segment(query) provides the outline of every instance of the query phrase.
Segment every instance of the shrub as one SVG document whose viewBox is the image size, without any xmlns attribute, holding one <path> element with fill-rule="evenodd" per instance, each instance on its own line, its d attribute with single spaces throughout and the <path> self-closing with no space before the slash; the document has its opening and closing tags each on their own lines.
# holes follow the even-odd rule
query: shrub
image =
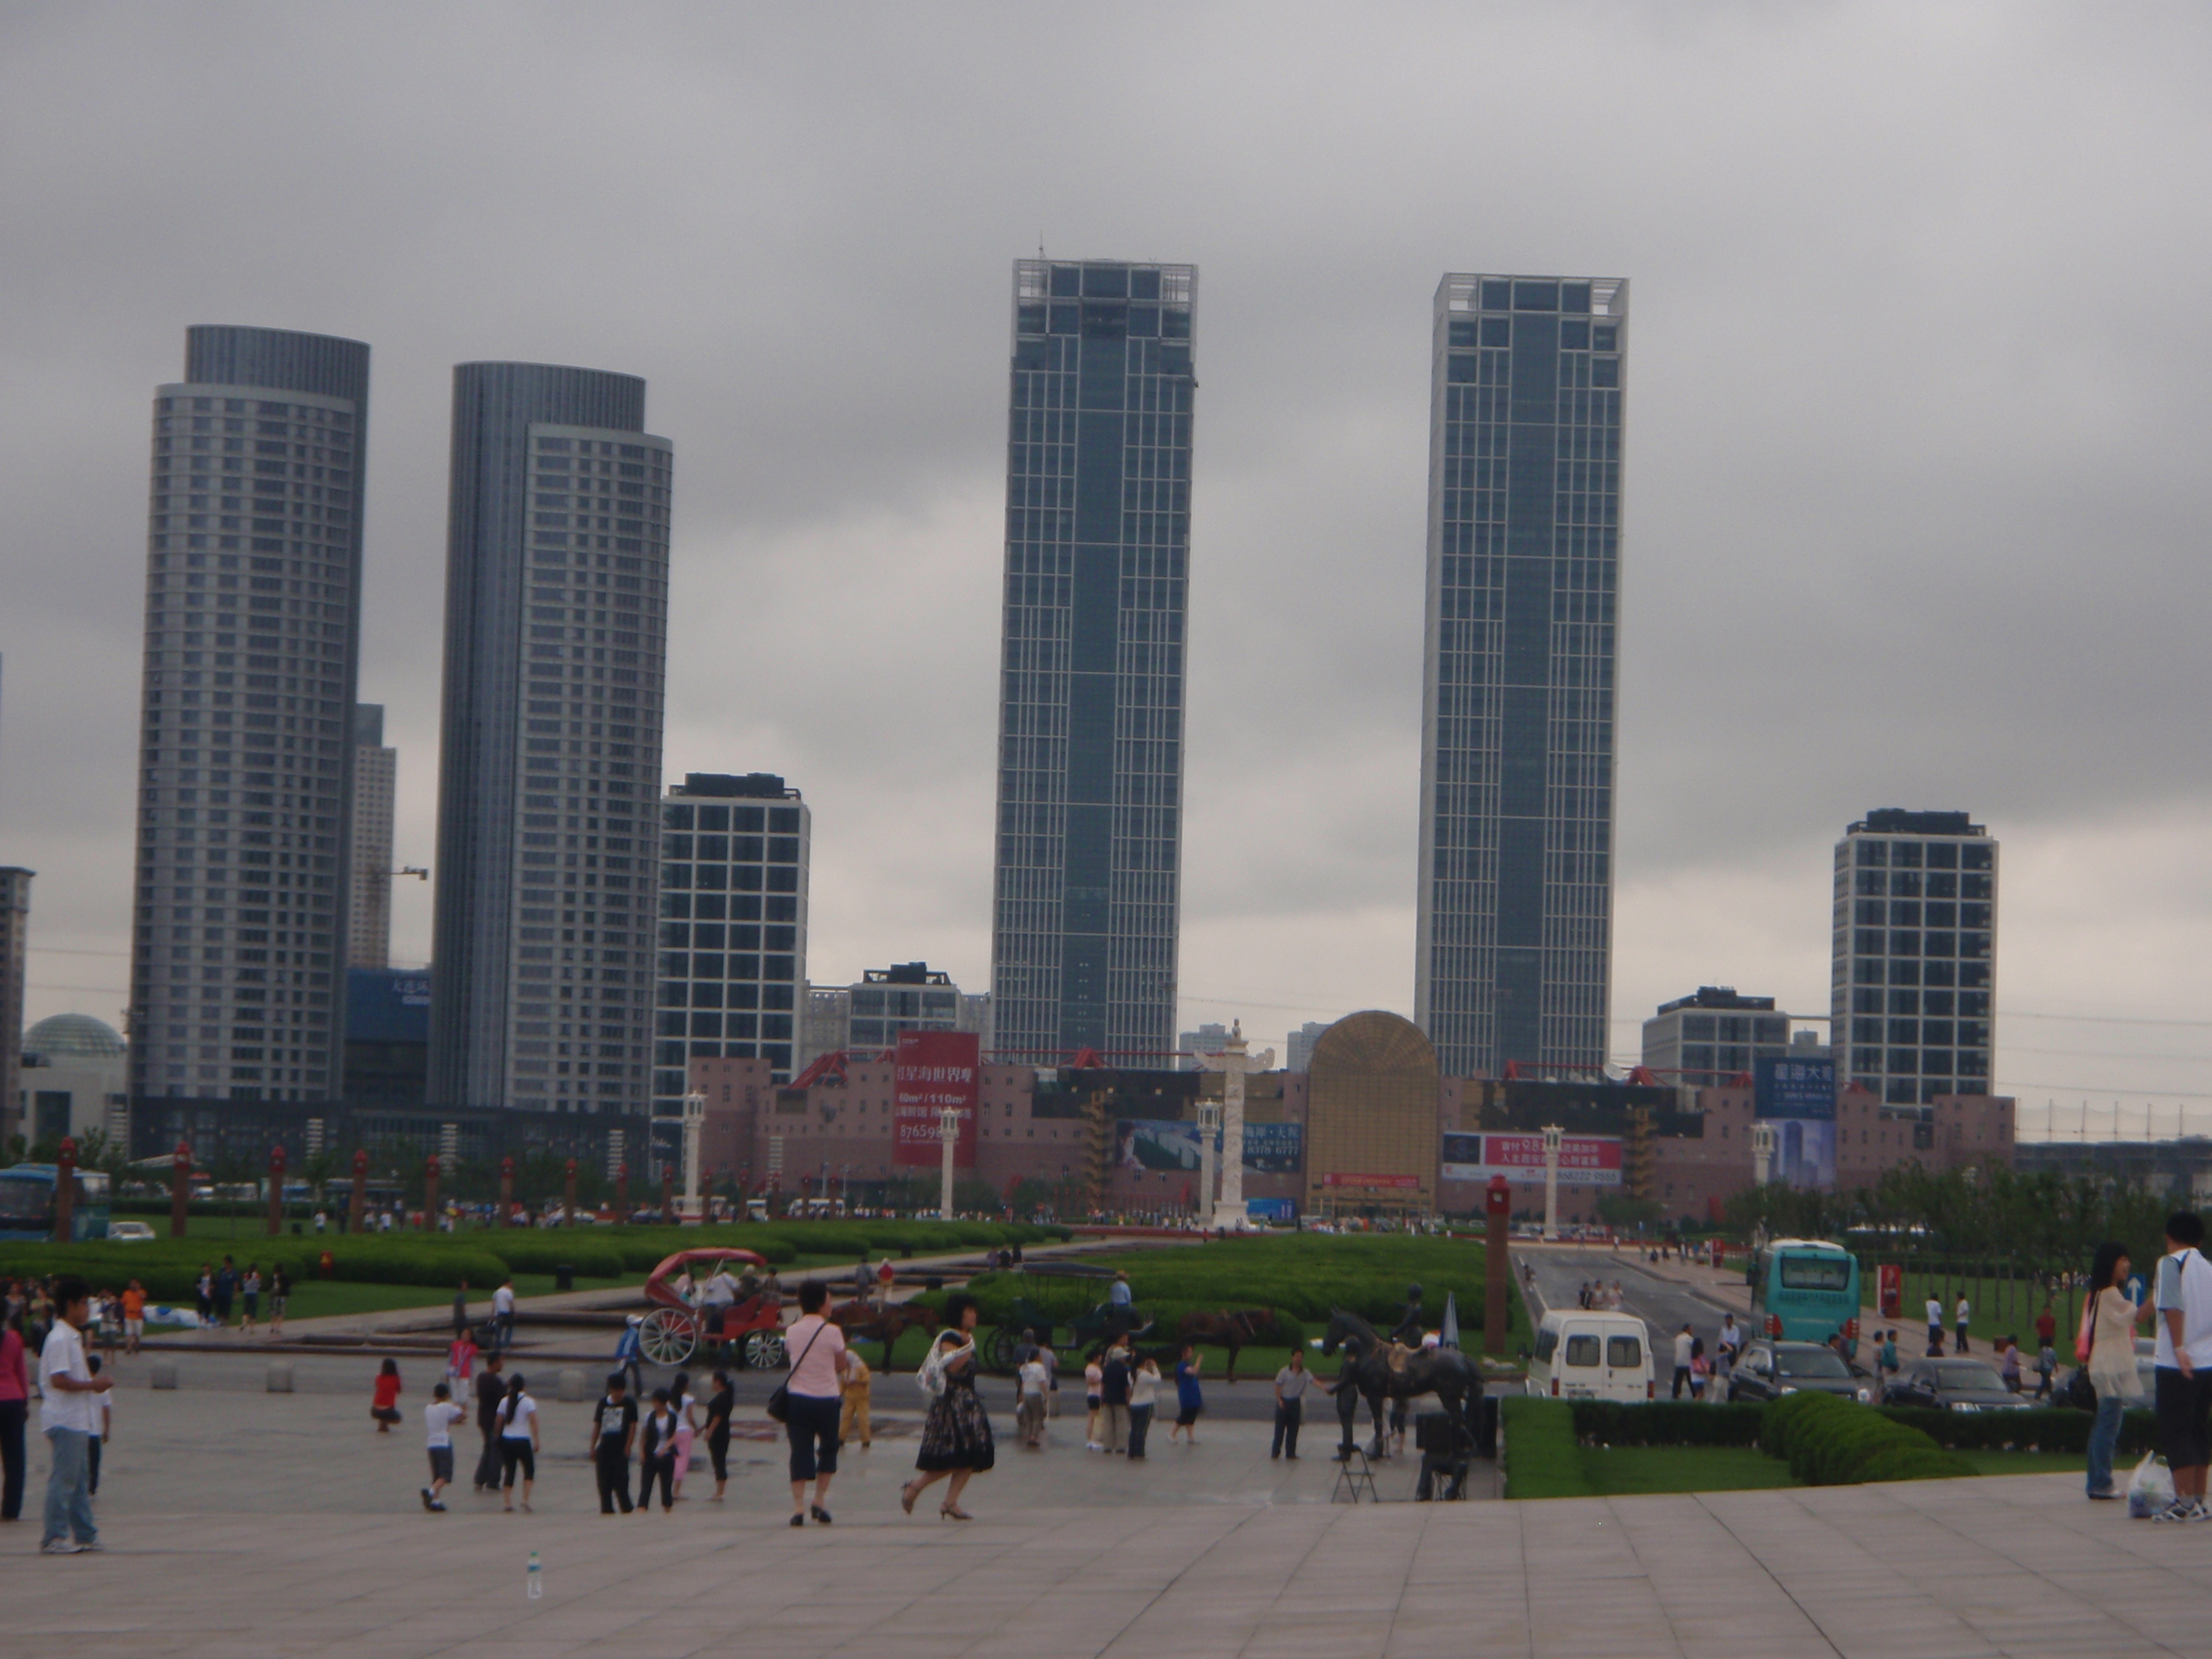
<svg viewBox="0 0 2212 1659">
<path fill-rule="evenodd" d="M 1667 1401 L 1638 1404 L 1606 1401 L 1571 1401 L 1577 1437 L 1583 1443 L 1613 1446 L 1750 1446 L 1759 1443 L 1765 1408 L 1748 1404 L 1716 1406 Z"/>
<path fill-rule="evenodd" d="M 1595 1489 L 1584 1475 L 1582 1450 L 1576 1436 L 1574 1409 L 1569 1401 L 1520 1395 L 1505 1397 L 1500 1407 L 1501 1456 L 1506 1474 L 1505 1497 L 1511 1500 L 1594 1495 Z"/>
<path fill-rule="evenodd" d="M 1773 1455 L 1778 1444 L 1796 1478 L 1810 1485 L 1855 1484 L 1868 1480 L 1942 1478 L 1972 1474 L 1972 1466 L 1941 1448 L 1922 1431 L 1895 1421 L 1875 1408 L 1831 1395 L 1804 1391 L 1766 1407 L 1773 1433 L 1762 1430 L 1761 1444 Z"/>
<path fill-rule="evenodd" d="M 1883 1415 L 1925 1432 L 1938 1446 L 1954 1450 L 2030 1450 L 2050 1453 L 2080 1453 L 2087 1450 L 2094 1415 L 2064 1407 L 1969 1413 L 1900 1407 L 1883 1408 Z M 2130 1410 L 2124 1415 L 2118 1449 L 2124 1453 L 2141 1453 L 2155 1444 L 2154 1414 L 2148 1410 Z"/>
</svg>

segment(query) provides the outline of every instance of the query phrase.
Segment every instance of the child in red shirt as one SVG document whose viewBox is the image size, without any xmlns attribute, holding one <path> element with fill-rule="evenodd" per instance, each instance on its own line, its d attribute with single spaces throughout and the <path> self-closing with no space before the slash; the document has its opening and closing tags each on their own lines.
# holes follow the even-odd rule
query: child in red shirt
<svg viewBox="0 0 2212 1659">
<path fill-rule="evenodd" d="M 388 1433 L 392 1426 L 401 1419 L 396 1402 L 403 1387 L 396 1361 L 388 1358 L 382 1361 L 380 1371 L 375 1381 L 371 1415 L 377 1421 L 379 1433 Z"/>
</svg>

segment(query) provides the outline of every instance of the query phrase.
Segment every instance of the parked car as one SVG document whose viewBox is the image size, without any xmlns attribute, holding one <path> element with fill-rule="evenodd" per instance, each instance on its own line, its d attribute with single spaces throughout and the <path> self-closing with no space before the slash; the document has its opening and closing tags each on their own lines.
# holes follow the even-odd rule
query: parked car
<svg viewBox="0 0 2212 1659">
<path fill-rule="evenodd" d="M 1534 1352 L 1528 1359 L 1525 1387 L 1528 1394 L 1552 1397 L 1643 1402 L 1656 1397 L 1656 1382 L 1648 1331 L 1644 1320 L 1625 1313 L 1571 1309 L 1547 1311 L 1537 1330 Z"/>
<path fill-rule="evenodd" d="M 1962 1411 L 2025 1409 L 2032 1403 L 2028 1395 L 2008 1391 L 1995 1369 L 1984 1361 L 1971 1358 L 1923 1358 L 1909 1363 L 1883 1392 L 1882 1404 Z"/>
<path fill-rule="evenodd" d="M 144 1222 L 124 1220 L 110 1222 L 107 1235 L 110 1242 L 128 1243 L 153 1242 L 157 1236 L 151 1225 Z"/>
<path fill-rule="evenodd" d="M 1801 1390 L 1820 1392 L 1871 1404 L 1874 1390 L 1833 1349 L 1818 1343 L 1758 1340 L 1747 1345 L 1730 1376 L 1727 1395 L 1729 1401 L 1764 1402 Z"/>
</svg>

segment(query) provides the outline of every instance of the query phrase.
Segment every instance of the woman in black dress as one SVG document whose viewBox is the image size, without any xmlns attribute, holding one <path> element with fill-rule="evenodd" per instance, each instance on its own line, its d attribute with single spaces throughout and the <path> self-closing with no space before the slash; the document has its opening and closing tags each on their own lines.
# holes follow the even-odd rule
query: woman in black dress
<svg viewBox="0 0 2212 1659">
<path fill-rule="evenodd" d="M 727 1480 L 727 1453 L 732 1435 L 731 1420 L 734 1407 L 734 1391 L 727 1372 L 718 1370 L 712 1374 L 715 1389 L 707 1402 L 706 1437 L 716 1484 L 711 1501 L 724 1501 Z"/>
<path fill-rule="evenodd" d="M 964 1521 L 973 1518 L 959 1506 L 959 1498 L 971 1476 L 994 1466 L 994 1443 L 990 1425 L 975 1389 L 976 1355 L 973 1334 L 981 1310 L 974 1297 L 957 1292 L 946 1299 L 946 1326 L 937 1337 L 932 1363 L 942 1370 L 944 1386 L 928 1407 L 917 1460 L 918 1475 L 902 1488 L 902 1507 L 910 1514 L 920 1494 L 939 1478 L 950 1475 L 948 1492 L 939 1514 L 945 1518 Z"/>
</svg>

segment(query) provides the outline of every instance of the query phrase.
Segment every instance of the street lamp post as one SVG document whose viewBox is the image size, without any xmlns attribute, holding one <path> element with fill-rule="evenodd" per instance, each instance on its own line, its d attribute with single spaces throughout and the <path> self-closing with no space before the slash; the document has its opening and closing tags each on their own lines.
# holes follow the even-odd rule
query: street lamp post
<svg viewBox="0 0 2212 1659">
<path fill-rule="evenodd" d="M 941 1146 L 940 1218 L 950 1220 L 953 1212 L 955 1151 L 960 1127 L 960 1112 L 957 1106 L 948 1104 L 940 1109 L 939 1121 Z"/>
<path fill-rule="evenodd" d="M 1771 1178 L 1777 1138 L 1773 1126 L 1770 1123 L 1753 1123 L 1752 1135 L 1755 1183 L 1762 1186 L 1768 1183 Z"/>
<path fill-rule="evenodd" d="M 1545 1168 L 1545 1212 L 1542 1237 L 1546 1242 L 1555 1242 L 1557 1238 L 1558 1169 L 1563 1139 L 1563 1127 L 1553 1125 L 1542 1127 Z"/>
</svg>

